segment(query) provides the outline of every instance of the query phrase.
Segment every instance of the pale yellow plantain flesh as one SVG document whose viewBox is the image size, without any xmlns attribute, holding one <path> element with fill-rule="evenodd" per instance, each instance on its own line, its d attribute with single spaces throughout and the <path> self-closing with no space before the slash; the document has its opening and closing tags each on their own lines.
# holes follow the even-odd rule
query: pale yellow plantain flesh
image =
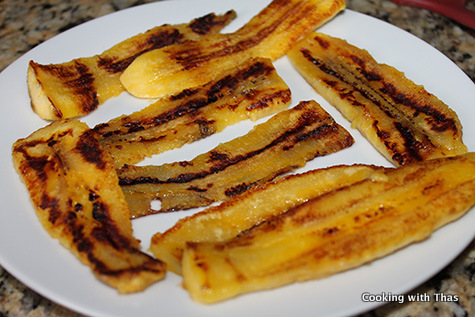
<svg viewBox="0 0 475 317">
<path fill-rule="evenodd" d="M 195 19 L 189 23 L 173 25 L 166 24 L 154 28 L 123 41 L 100 54 L 90 57 L 78 58 L 65 63 L 44 65 L 30 60 L 27 80 L 32 109 L 43 119 L 52 120 L 82 116 L 94 110 L 110 98 L 118 95 L 125 90 L 119 79 L 124 69 L 138 56 L 148 51 L 169 45 L 183 43 L 189 40 L 195 40 L 218 32 L 237 16 L 234 11 L 230 11 L 223 15 L 209 14 L 200 18 Z"/>
<path fill-rule="evenodd" d="M 229 200 L 188 217 L 179 220 L 174 226 L 163 233 L 157 233 L 151 238 L 150 250 L 156 257 L 167 264 L 167 270 L 181 275 L 181 262 L 184 248 L 188 242 L 214 242 L 223 241 L 233 238 L 242 232 L 272 216 L 277 215 L 320 195 L 349 185 L 365 179 L 378 176 L 380 168 L 372 166 L 355 165 L 353 166 L 334 166 L 329 168 L 313 170 L 305 173 L 289 175 L 250 189 L 246 192 Z"/>
<path fill-rule="evenodd" d="M 160 165 L 138 166 L 126 166 L 118 171 L 120 185 L 130 206 L 131 214 L 133 218 L 159 212 L 165 212 L 209 205 L 243 193 L 253 186 L 272 180 L 277 176 L 303 166 L 312 159 L 342 150 L 352 145 L 354 141 L 350 134 L 342 127 L 315 101 L 305 101 L 290 109 L 276 114 L 266 122 L 256 126 L 249 133 L 222 144 L 190 161 L 184 161 Z M 160 200 L 162 207 L 158 210 L 152 209 L 150 205 L 153 200 Z"/>
<path fill-rule="evenodd" d="M 274 0 L 270 4 L 238 30 L 232 33 L 224 34 L 219 33 L 198 41 L 191 41 L 182 46 L 174 45 L 148 52 L 133 61 L 121 76 L 120 80 L 128 92 L 135 96 L 143 98 L 157 98 L 165 95 L 174 94 L 187 88 L 203 84 L 211 80 L 216 73 L 231 67 L 243 60 L 254 57 L 264 57 L 273 60 L 284 55 L 291 46 L 299 39 L 326 22 L 346 7 L 344 0 Z"/>
<path fill-rule="evenodd" d="M 475 204 L 475 153 L 429 160 L 405 165 L 396 169 L 381 170 L 382 177 L 367 179 L 322 195 L 276 216 L 270 218 L 241 233 L 233 239 L 221 242 L 188 242 L 183 254 L 182 271 L 184 286 L 194 300 L 205 303 L 214 303 L 248 292 L 273 288 L 291 283 L 324 277 L 356 267 L 392 253 L 410 244 L 428 238 L 434 230 L 460 217 Z"/>
<path fill-rule="evenodd" d="M 164 278 L 166 273 L 165 264 L 140 251 L 139 242 L 133 237 L 129 209 L 119 185 L 112 159 L 108 153 L 101 149 L 93 131 L 89 129 L 87 125 L 76 120 L 58 120 L 45 127 L 38 130 L 28 137 L 17 141 L 13 146 L 13 161 L 16 169 L 26 186 L 40 221 L 47 232 L 67 248 L 83 263 L 89 266 L 98 279 L 115 288 L 120 293 L 128 293 L 142 291 L 150 285 Z"/>
<path fill-rule="evenodd" d="M 110 152 L 114 159 L 116 168 L 120 168 L 125 164 L 135 164 L 146 158 L 203 138 L 221 131 L 226 127 L 246 119 L 256 120 L 260 118 L 281 111 L 289 106 L 291 99 L 291 93 L 289 88 L 276 72 L 269 59 L 256 58 L 247 60 L 224 72 L 220 72 L 212 81 L 201 86 L 188 89 L 174 95 L 160 99 L 151 105 L 133 114 L 116 118 L 106 123 L 97 125 L 94 129 L 100 136 L 101 145 Z"/>
<path fill-rule="evenodd" d="M 390 161 L 397 165 L 401 165 L 422 160 L 466 153 L 467 149 L 462 140 L 462 127 L 456 113 L 434 95 L 426 91 L 423 86 L 417 85 L 393 67 L 376 62 L 369 53 L 350 44 L 343 40 L 320 33 L 312 33 L 293 47 L 287 54 L 294 66 L 300 73 L 328 102 L 334 106 Z"/>
</svg>

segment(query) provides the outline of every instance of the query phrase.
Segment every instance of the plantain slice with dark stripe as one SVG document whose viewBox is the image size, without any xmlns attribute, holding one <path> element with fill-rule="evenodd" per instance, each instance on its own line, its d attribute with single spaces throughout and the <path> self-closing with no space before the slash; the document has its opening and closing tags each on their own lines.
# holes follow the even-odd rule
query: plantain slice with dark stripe
<svg viewBox="0 0 475 317">
<path fill-rule="evenodd" d="M 69 119 L 56 121 L 45 127 L 38 130 L 26 138 L 15 142 L 12 152 L 14 165 L 27 188 L 38 217 L 46 231 L 68 249 L 83 263 L 89 266 L 98 279 L 115 288 L 120 293 L 128 293 L 142 291 L 150 285 L 164 278 L 166 271 L 163 263 L 140 251 L 140 244 L 133 236 L 128 206 L 118 183 L 118 179 L 111 156 L 100 147 L 94 132 L 84 123 Z"/>
<path fill-rule="evenodd" d="M 120 77 L 122 83 L 128 92 L 137 97 L 146 98 L 157 98 L 167 95 L 176 93 L 185 89 L 203 84 L 213 79 L 216 73 L 231 67 L 243 60 L 255 57 L 264 57 L 273 60 L 284 55 L 295 42 L 329 20 L 345 8 L 345 0 L 274 0 L 265 8 L 239 29 L 232 33 L 224 34 L 220 33 L 195 41 L 191 41 L 183 45 L 173 45 L 148 52 L 133 61 Z"/>
<path fill-rule="evenodd" d="M 221 131 L 226 127 L 246 119 L 254 120 L 277 112 L 287 108 L 291 100 L 291 93 L 289 88 L 276 71 L 269 59 L 256 58 L 247 60 L 224 72 L 220 73 L 210 82 L 202 86 L 186 89 L 177 94 L 160 99 L 151 105 L 130 115 L 126 115 L 113 119 L 109 122 L 97 125 L 94 129 L 100 136 L 100 142 L 114 157 L 116 169 L 126 164 L 135 164 L 147 157 L 190 143 Z"/>
<path fill-rule="evenodd" d="M 120 82 L 119 77 L 127 66 L 136 58 L 145 52 L 173 44 L 180 44 L 190 40 L 195 40 L 218 32 L 237 16 L 233 10 L 221 15 L 216 15 L 212 13 L 196 19 L 188 23 L 173 25 L 166 24 L 154 28 L 125 40 L 100 54 L 90 57 L 78 58 L 64 63 L 44 65 L 30 60 L 27 79 L 32 108 L 43 119 L 52 120 L 82 116 L 94 110 L 110 98 L 118 95 L 125 90 Z"/>
<path fill-rule="evenodd" d="M 380 167 L 355 164 L 349 167 L 344 165 L 312 170 L 304 173 L 293 174 L 281 177 L 275 180 L 252 188 L 241 195 L 232 198 L 216 206 L 210 207 L 191 216 L 181 219 L 172 227 L 163 233 L 158 232 L 151 238 L 150 250 L 156 257 L 167 264 L 167 270 L 181 275 L 181 262 L 184 250 L 188 242 L 214 242 L 225 241 L 233 238 L 242 232 L 272 216 L 282 213 L 311 199 L 332 191 L 369 178 L 377 179 L 378 174 L 381 178 Z"/>
<path fill-rule="evenodd" d="M 405 165 L 398 168 L 387 168 L 379 171 L 381 177 L 371 177 L 320 195 L 306 202 L 254 225 L 231 239 L 214 242 L 188 242 L 185 248 L 182 260 L 182 273 L 184 285 L 194 300 L 205 303 L 214 303 L 253 291 L 269 289 L 292 283 L 321 278 L 359 266 L 390 254 L 413 243 L 426 239 L 438 228 L 463 216 L 475 203 L 475 152 L 462 155 L 428 160 Z M 204 230 L 217 230 L 211 227 Z"/>
<path fill-rule="evenodd" d="M 427 159 L 467 153 L 467 149 L 462 140 L 462 126 L 455 112 L 447 105 L 421 86 L 414 83 L 394 67 L 376 62 L 369 53 L 350 44 L 343 40 L 320 33 L 313 33 L 298 43 L 288 52 L 288 56 L 297 70 L 327 101 L 338 109 L 368 140 L 381 153 L 397 166 Z"/>
<path fill-rule="evenodd" d="M 192 160 L 153 166 L 126 166 L 118 171 L 120 184 L 130 207 L 132 218 L 159 212 L 171 211 L 209 205 L 214 202 L 223 201 L 246 191 L 253 186 L 270 181 L 278 176 L 302 166 L 316 157 L 336 152 L 352 145 L 354 141 L 350 134 L 342 127 L 315 101 L 303 101 L 293 108 L 276 114 L 267 121 L 254 127 L 248 134 L 219 145 L 209 152 L 199 155 Z M 152 200 L 161 200 L 160 210 L 153 210 L 150 205 Z"/>
</svg>

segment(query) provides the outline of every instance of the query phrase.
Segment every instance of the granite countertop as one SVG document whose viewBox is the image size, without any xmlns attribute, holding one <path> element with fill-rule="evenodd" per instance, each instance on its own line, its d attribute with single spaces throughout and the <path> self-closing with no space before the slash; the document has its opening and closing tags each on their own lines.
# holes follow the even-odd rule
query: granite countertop
<svg viewBox="0 0 475 317">
<path fill-rule="evenodd" d="M 149 0 L 76 0 L 70 1 L 48 0 L 29 1 L 25 0 L 0 0 L 0 71 L 32 48 L 59 33 L 81 23 L 103 15 L 129 7 L 155 1 Z M 422 9 L 397 5 L 387 0 L 347 0 L 347 7 L 388 22 L 411 33 L 429 43 L 448 57 L 455 63 L 475 82 L 475 31 L 439 14 Z M 428 294 L 433 299 L 428 302 L 415 302 L 400 304 L 394 302 L 380 307 L 373 311 L 364 314 L 364 316 L 475 316 L 475 240 L 463 253 L 437 275 L 412 292 Z M 77 314 L 50 301 L 37 294 L 21 283 L 0 267 L 0 316 L 78 316 Z M 433 301 L 435 293 L 452 294 L 459 296 L 457 302 Z"/>
</svg>

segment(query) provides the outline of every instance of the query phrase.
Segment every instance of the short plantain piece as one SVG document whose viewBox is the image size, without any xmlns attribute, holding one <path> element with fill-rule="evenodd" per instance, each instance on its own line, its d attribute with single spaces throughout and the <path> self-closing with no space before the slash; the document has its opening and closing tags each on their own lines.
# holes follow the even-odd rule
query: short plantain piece
<svg viewBox="0 0 475 317">
<path fill-rule="evenodd" d="M 410 244 L 428 238 L 433 231 L 465 214 L 475 203 L 475 152 L 463 155 L 427 160 L 380 171 L 381 177 L 372 177 L 318 196 L 300 205 L 258 223 L 231 239 L 218 242 L 188 242 L 185 248 L 182 260 L 182 273 L 184 285 L 194 300 L 205 303 L 214 303 L 249 292 L 274 288 L 291 283 L 321 278 L 353 268 L 390 254 Z"/>
<path fill-rule="evenodd" d="M 226 34 L 218 33 L 197 41 L 186 42 L 183 46 L 174 45 L 148 52 L 133 61 L 121 76 L 120 80 L 129 93 L 137 97 L 146 98 L 156 98 L 175 93 L 187 88 L 197 86 L 210 81 L 217 73 L 233 66 L 248 58 L 259 57 L 269 58 L 273 60 L 284 55 L 291 46 L 299 39 L 329 20 L 345 7 L 345 0 L 274 0 L 265 8 L 239 29 L 235 32 Z"/>
<path fill-rule="evenodd" d="M 159 26 L 125 40 L 100 54 L 90 57 L 79 58 L 63 63 L 46 65 L 31 61 L 28 68 L 27 79 L 32 108 L 42 119 L 53 120 L 82 116 L 94 110 L 110 98 L 118 95 L 125 90 L 120 82 L 119 77 L 127 66 L 136 58 L 145 52 L 172 44 L 179 44 L 191 40 L 195 40 L 218 32 L 237 16 L 233 10 L 221 15 L 216 15 L 212 13 L 196 19 L 188 23 L 173 25 L 167 24 Z"/>
<path fill-rule="evenodd" d="M 166 271 L 163 263 L 140 251 L 139 242 L 133 237 L 129 209 L 118 183 L 118 179 L 111 156 L 100 147 L 94 132 L 85 124 L 73 119 L 57 120 L 45 127 L 38 130 L 25 139 L 18 140 L 13 146 L 13 157 L 14 165 L 27 188 L 38 217 L 46 231 L 68 249 L 83 263 L 89 266 L 98 279 L 115 288 L 120 293 L 128 293 L 142 291 L 150 285 L 164 278 Z"/>
<path fill-rule="evenodd" d="M 462 140 L 462 126 L 455 112 L 435 96 L 410 80 L 401 72 L 391 66 L 379 63 L 366 51 L 350 44 L 343 40 L 320 33 L 312 33 L 293 47 L 287 54 L 294 66 L 301 74 L 327 101 L 338 109 L 368 140 L 376 149 L 397 166 L 427 159 L 467 153 L 467 149 Z"/>
</svg>

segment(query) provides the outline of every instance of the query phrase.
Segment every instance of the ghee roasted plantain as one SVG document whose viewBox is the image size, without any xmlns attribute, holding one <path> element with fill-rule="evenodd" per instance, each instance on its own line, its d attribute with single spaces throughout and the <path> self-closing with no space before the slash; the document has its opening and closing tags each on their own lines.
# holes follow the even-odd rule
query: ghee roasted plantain
<svg viewBox="0 0 475 317">
<path fill-rule="evenodd" d="M 173 25 L 166 24 L 152 29 L 125 40 L 98 55 L 75 59 L 64 63 L 44 65 L 30 60 L 27 81 L 33 110 L 43 119 L 52 120 L 82 116 L 94 110 L 108 99 L 116 96 L 125 90 L 120 82 L 119 77 L 127 66 L 140 55 L 148 51 L 169 45 L 183 43 L 189 40 L 195 40 L 218 32 L 237 16 L 234 11 L 230 11 L 223 15 L 209 14 L 200 18 L 195 19 L 189 23 Z"/>
<path fill-rule="evenodd" d="M 15 167 L 27 188 L 39 219 L 46 231 L 72 252 L 82 263 L 87 264 L 98 279 L 115 288 L 120 293 L 128 293 L 142 291 L 150 285 L 164 278 L 166 271 L 163 263 L 140 251 L 139 242 L 133 237 L 129 209 L 118 183 L 118 179 L 111 156 L 100 147 L 94 132 L 87 125 L 76 120 L 58 120 L 45 127 L 38 130 L 28 137 L 17 141 L 13 146 L 13 159 Z"/>
<path fill-rule="evenodd" d="M 213 79 L 216 73 L 232 67 L 243 60 L 255 57 L 269 58 L 273 60 L 284 55 L 291 46 L 299 39 L 329 20 L 345 7 L 345 0 L 274 0 L 265 8 L 239 29 L 235 32 L 226 34 L 218 33 L 197 41 L 191 41 L 182 45 L 171 45 L 165 48 L 154 50 L 142 55 L 133 61 L 121 76 L 120 80 L 128 92 L 137 97 L 146 98 L 157 98 L 167 95 L 176 93 L 190 87 L 201 85 Z"/>
<path fill-rule="evenodd" d="M 380 171 L 380 177 L 374 177 L 337 189 L 314 198 L 305 203 L 265 220 L 242 232 L 234 238 L 219 242 L 188 242 L 185 248 L 182 260 L 182 273 L 184 285 L 194 300 L 205 303 L 213 303 L 237 296 L 244 293 L 278 287 L 286 284 L 320 278 L 356 267 L 392 253 L 410 244 L 428 238 L 434 230 L 460 217 L 475 204 L 475 152 L 463 155 L 434 159 L 408 164 L 398 168 L 386 168 Z"/>
<path fill-rule="evenodd" d="M 110 152 L 114 159 L 116 168 L 120 168 L 125 164 L 134 164 L 154 154 L 158 154 L 222 131 L 226 127 L 246 119 L 256 120 L 260 118 L 281 111 L 289 106 L 291 99 L 291 93 L 289 88 L 278 74 L 269 59 L 256 58 L 243 61 L 232 68 L 217 74 L 212 81 L 201 86 L 186 89 L 179 93 L 160 99 L 149 106 L 130 115 L 126 115 L 113 119 L 106 123 L 97 125 L 94 129 L 100 136 L 101 145 Z"/>
<path fill-rule="evenodd" d="M 342 150 L 352 145 L 354 141 L 351 135 L 332 118 L 319 104 L 312 100 L 302 102 L 290 109 L 278 113 L 265 122 L 256 126 L 247 134 L 222 144 L 190 161 L 184 161 L 154 166 L 126 166 L 118 171 L 120 183 L 131 210 L 132 216 L 137 217 L 159 212 L 179 210 L 208 205 L 242 193 L 254 186 L 271 180 L 277 176 L 305 165 L 309 160 Z M 155 210 L 150 207 L 151 201 L 156 199 L 161 201 L 161 210 Z"/>
<path fill-rule="evenodd" d="M 369 53 L 350 44 L 343 40 L 320 33 L 312 33 L 293 47 L 287 54 L 294 66 L 300 73 L 327 101 L 338 109 L 368 140 L 372 145 L 390 161 L 397 165 L 401 165 L 422 160 L 466 153 L 467 149 L 462 140 L 462 126 L 455 112 L 435 96 L 410 80 L 404 74 L 393 67 L 376 62 Z"/>
<path fill-rule="evenodd" d="M 288 175 L 268 183 L 253 187 L 246 192 L 222 203 L 180 220 L 172 227 L 163 233 L 157 233 L 151 238 L 150 250 L 156 257 L 167 264 L 167 270 L 181 275 L 181 262 L 184 248 L 188 242 L 214 242 L 225 241 L 238 235 L 242 232 L 272 216 L 277 215 L 308 200 L 332 191 L 366 179 L 378 177 L 380 168 L 374 166 L 354 165 L 352 166 L 333 166 L 328 168 L 312 170 L 305 173 Z"/>
</svg>

